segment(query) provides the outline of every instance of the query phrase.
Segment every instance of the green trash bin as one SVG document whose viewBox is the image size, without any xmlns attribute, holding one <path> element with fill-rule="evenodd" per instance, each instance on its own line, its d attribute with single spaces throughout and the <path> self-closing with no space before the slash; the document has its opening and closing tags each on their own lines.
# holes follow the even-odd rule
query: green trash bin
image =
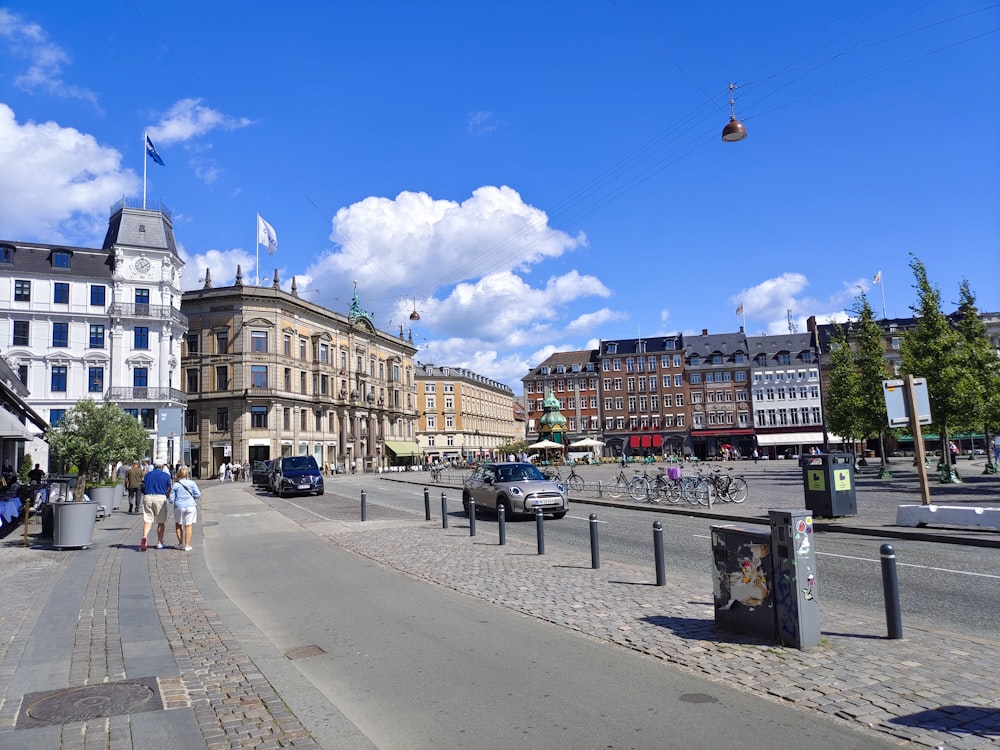
<svg viewBox="0 0 1000 750">
<path fill-rule="evenodd" d="M 857 506 L 855 485 L 853 456 L 848 453 L 828 453 L 806 456 L 801 459 L 805 500 L 805 506 L 814 516 L 830 518 L 857 515 Z"/>
</svg>

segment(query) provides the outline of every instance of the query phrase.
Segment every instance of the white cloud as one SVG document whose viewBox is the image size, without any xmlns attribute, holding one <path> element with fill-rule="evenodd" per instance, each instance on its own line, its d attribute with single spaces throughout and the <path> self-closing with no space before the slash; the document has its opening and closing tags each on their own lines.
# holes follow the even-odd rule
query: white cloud
<svg viewBox="0 0 1000 750">
<path fill-rule="evenodd" d="M 48 242 L 91 243 L 106 233 L 109 206 L 124 195 L 134 195 L 141 185 L 135 172 L 121 168 L 122 155 L 115 149 L 103 146 L 93 137 L 51 121 L 17 123 L 14 112 L 7 105 L 0 103 L 0 162 L 4 167 L 0 172 L 0 225 L 8 238 Z"/>
<path fill-rule="evenodd" d="M 565 326 L 566 333 L 581 333 L 585 334 L 600 330 L 600 326 L 610 322 L 614 322 L 626 320 L 630 317 L 628 312 L 612 310 L 609 308 L 604 308 L 590 313 L 585 313 L 580 315 Z"/>
<path fill-rule="evenodd" d="M 41 90 L 55 96 L 80 99 L 97 106 L 97 97 L 92 91 L 67 84 L 62 77 L 62 68 L 70 62 L 70 57 L 60 46 L 50 40 L 46 31 L 40 25 L 27 21 L 21 16 L 7 9 L 0 8 L 0 40 L 13 57 L 27 60 L 27 70 L 15 77 L 15 85 L 28 92 Z"/>
<path fill-rule="evenodd" d="M 481 135 L 493 133 L 505 123 L 495 118 L 494 113 L 490 111 L 477 111 L 469 114 L 467 120 L 467 127 L 470 134 L 477 135 Z"/>
<path fill-rule="evenodd" d="M 806 331 L 807 317 L 814 315 L 819 323 L 846 320 L 848 316 L 845 309 L 850 307 L 861 290 L 867 290 L 870 286 L 870 279 L 861 279 L 844 283 L 842 289 L 832 294 L 825 301 L 803 294 L 810 283 L 804 274 L 789 272 L 774 278 L 768 279 L 729 298 L 734 308 L 742 302 L 750 334 L 760 331 L 772 334 L 786 333 L 789 329 L 789 318 L 800 333 Z"/>
<path fill-rule="evenodd" d="M 179 244 L 178 251 L 185 263 L 181 279 L 181 290 L 188 291 L 203 288 L 206 270 L 209 271 L 213 287 L 231 286 L 234 282 L 238 265 L 242 272 L 244 285 L 253 285 L 255 256 L 242 248 L 223 250 L 212 249 L 200 254 L 189 254 L 183 246 Z M 270 285 L 270 276 L 261 282 Z"/>
<path fill-rule="evenodd" d="M 201 99 L 187 98 L 176 102 L 160 120 L 158 124 L 150 127 L 148 131 L 151 138 L 157 143 L 170 144 L 187 141 L 218 129 L 230 131 L 242 128 L 253 123 L 249 118 L 234 118 L 202 105 Z"/>
</svg>

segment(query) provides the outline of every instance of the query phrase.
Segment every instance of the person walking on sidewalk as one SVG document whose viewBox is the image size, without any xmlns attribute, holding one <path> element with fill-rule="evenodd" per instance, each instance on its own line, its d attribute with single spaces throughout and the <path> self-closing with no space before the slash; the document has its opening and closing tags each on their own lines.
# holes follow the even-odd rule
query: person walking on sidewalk
<svg viewBox="0 0 1000 750">
<path fill-rule="evenodd" d="M 197 501 L 200 497 L 200 491 L 196 483 L 189 478 L 189 468 L 182 467 L 177 470 L 175 481 L 170 488 L 170 501 L 173 505 L 177 539 L 179 547 L 188 552 L 192 550 L 191 542 L 192 528 L 197 519 Z"/>
<path fill-rule="evenodd" d="M 125 486 L 128 494 L 129 508 L 129 513 L 136 513 L 140 512 L 142 505 L 142 497 L 143 481 L 145 475 L 138 460 L 133 460 L 125 478 Z"/>
<path fill-rule="evenodd" d="M 156 459 L 155 468 L 145 475 L 143 486 L 144 497 L 142 501 L 143 523 L 143 533 L 140 543 L 140 551 L 147 551 L 147 538 L 154 522 L 157 524 L 158 549 L 162 549 L 166 522 L 168 513 L 167 496 L 170 492 L 171 480 L 169 473 L 164 469 L 164 463 L 163 459 Z"/>
</svg>

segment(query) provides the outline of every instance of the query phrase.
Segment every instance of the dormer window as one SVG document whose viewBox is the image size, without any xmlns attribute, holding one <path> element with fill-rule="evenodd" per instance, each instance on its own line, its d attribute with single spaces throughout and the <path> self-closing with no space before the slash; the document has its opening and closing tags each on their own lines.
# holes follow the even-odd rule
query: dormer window
<svg viewBox="0 0 1000 750">
<path fill-rule="evenodd" d="M 13 259 L 14 251 L 12 247 L 6 246 L 0 246 L 0 264 L 13 264 Z"/>
<path fill-rule="evenodd" d="M 607 349 L 606 354 L 617 354 L 617 343 L 607 343 Z"/>
<path fill-rule="evenodd" d="M 51 262 L 53 268 L 69 269 L 71 266 L 70 261 L 71 255 L 68 251 L 62 250 L 54 250 L 51 255 Z"/>
</svg>

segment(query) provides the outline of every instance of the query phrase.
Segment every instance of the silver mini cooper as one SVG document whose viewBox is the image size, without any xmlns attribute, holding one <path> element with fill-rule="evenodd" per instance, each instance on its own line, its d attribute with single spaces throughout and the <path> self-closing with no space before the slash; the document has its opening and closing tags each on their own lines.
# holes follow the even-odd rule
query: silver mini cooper
<svg viewBox="0 0 1000 750">
<path fill-rule="evenodd" d="M 567 490 L 563 483 L 547 479 L 533 464 L 521 462 L 482 463 L 466 481 L 463 491 L 463 509 L 468 516 L 470 503 L 475 502 L 477 509 L 485 507 L 496 512 L 502 505 L 508 518 L 518 514 L 535 514 L 538 508 L 557 519 L 563 518 L 568 511 Z"/>
</svg>

